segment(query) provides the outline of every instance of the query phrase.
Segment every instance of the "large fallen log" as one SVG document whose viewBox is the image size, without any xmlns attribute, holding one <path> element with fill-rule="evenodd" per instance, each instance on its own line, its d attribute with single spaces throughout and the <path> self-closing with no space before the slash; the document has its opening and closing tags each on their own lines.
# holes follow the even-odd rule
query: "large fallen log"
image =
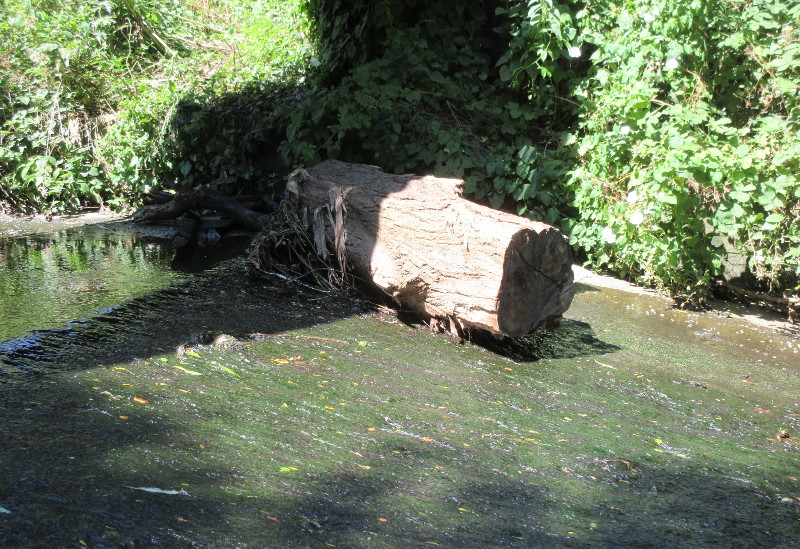
<svg viewBox="0 0 800 549">
<path fill-rule="evenodd" d="M 451 331 L 484 330 L 500 336 L 518 336 L 526 334 L 550 318 L 559 316 L 568 309 L 574 295 L 571 251 L 562 233 L 554 227 L 482 206 L 461 198 L 462 180 L 387 174 L 375 167 L 328 160 L 310 169 L 294 170 L 286 188 L 309 213 L 315 227 L 317 249 L 322 256 L 328 247 L 338 258 L 340 266 L 373 283 L 398 303 L 434 321 L 447 322 Z"/>
</svg>

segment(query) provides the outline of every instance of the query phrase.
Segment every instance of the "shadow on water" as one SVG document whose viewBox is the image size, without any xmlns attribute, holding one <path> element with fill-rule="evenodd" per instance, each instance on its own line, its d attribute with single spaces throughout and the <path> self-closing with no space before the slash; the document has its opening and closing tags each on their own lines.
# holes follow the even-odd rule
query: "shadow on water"
<svg viewBox="0 0 800 549">
<path fill-rule="evenodd" d="M 557 326 L 550 328 L 540 328 L 529 334 L 521 337 L 501 339 L 483 336 L 478 338 L 475 342 L 493 352 L 519 362 L 531 362 L 547 359 L 567 359 L 612 353 L 621 350 L 619 346 L 607 343 L 598 338 L 590 325 L 584 322 L 568 319 L 562 319 Z"/>
</svg>

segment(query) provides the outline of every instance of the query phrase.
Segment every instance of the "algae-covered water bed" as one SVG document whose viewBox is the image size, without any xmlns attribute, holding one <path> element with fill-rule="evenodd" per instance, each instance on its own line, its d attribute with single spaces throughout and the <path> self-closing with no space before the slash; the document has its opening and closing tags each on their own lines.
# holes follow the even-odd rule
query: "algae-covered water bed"
<svg viewBox="0 0 800 549">
<path fill-rule="evenodd" d="M 51 362 L 37 370 L 37 355 L 12 356 L 0 383 L 3 419 L 0 457 L 0 546 L 26 547 L 800 547 L 800 344 L 789 336 L 756 329 L 732 319 L 672 310 L 660 299 L 582 285 L 561 326 L 510 349 L 515 360 L 477 345 L 457 343 L 351 295 L 335 296 L 248 280 L 235 260 L 92 317 L 66 337 L 58 330 L 39 336 Z M 200 343 L 204 330 L 222 331 L 245 343 L 228 349 Z"/>
</svg>

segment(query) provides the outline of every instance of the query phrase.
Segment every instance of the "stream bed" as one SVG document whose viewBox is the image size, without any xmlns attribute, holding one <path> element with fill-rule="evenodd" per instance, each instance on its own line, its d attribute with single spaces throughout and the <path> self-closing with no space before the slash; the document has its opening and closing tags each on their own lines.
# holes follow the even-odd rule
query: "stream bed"
<svg viewBox="0 0 800 549">
<path fill-rule="evenodd" d="M 558 328 L 501 345 L 462 344 L 354 294 L 324 294 L 300 287 L 247 278 L 241 256 L 207 262 L 202 269 L 174 271 L 169 252 L 126 232 L 125 224 L 102 223 L 56 231 L 20 228 L 14 223 L 0 226 L 0 547 L 180 548 L 615 547 L 800 547 L 800 339 L 718 314 L 677 311 L 660 298 L 578 283 L 575 301 Z"/>
</svg>

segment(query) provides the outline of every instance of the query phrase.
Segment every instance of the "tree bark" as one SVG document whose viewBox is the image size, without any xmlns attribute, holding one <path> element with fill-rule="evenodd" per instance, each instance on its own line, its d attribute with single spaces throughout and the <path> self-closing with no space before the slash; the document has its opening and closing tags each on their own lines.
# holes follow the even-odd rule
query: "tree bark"
<svg viewBox="0 0 800 549">
<path fill-rule="evenodd" d="M 549 318 L 559 316 L 568 309 L 574 295 L 571 250 L 562 233 L 554 227 L 475 204 L 462 198 L 463 181 L 454 179 L 385 174 L 375 167 L 328 160 L 308 170 L 294 170 L 286 189 L 305 206 L 314 222 L 318 251 L 327 242 L 343 268 L 348 267 L 355 275 L 369 280 L 398 303 L 430 319 L 447 322 L 452 330 L 480 329 L 502 336 L 520 336 L 530 332 Z"/>
</svg>

